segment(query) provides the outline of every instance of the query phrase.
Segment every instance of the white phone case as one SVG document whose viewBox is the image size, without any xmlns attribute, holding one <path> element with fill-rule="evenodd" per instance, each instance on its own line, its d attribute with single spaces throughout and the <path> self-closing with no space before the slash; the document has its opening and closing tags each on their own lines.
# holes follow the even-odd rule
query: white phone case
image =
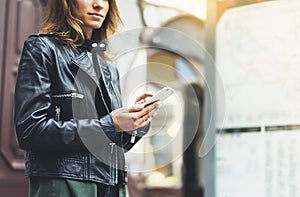
<svg viewBox="0 0 300 197">
<path fill-rule="evenodd" d="M 162 102 L 167 98 L 174 93 L 174 89 L 173 89 L 169 87 L 165 87 L 160 90 L 148 100 L 144 103 L 144 106 L 146 106 L 156 101 L 160 100 Z"/>
</svg>

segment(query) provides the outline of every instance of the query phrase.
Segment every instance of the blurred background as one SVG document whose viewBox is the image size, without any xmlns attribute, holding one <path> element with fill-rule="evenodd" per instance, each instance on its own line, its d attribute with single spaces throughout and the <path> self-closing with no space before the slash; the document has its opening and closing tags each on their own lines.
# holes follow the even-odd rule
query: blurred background
<svg viewBox="0 0 300 197">
<path fill-rule="evenodd" d="M 124 105 L 130 105 L 135 94 L 144 91 L 155 92 L 165 86 L 171 86 L 176 93 L 165 101 L 157 117 L 152 120 L 151 130 L 130 152 L 126 153 L 129 173 L 128 182 L 128 196 L 133 197 L 254 197 L 295 197 L 300 195 L 300 155 L 296 153 L 300 148 L 300 82 L 298 77 L 300 61 L 300 0 L 171 0 L 118 0 L 119 7 L 124 24 L 119 34 L 112 38 L 111 43 L 117 42 L 118 47 L 111 49 L 116 52 L 115 62 L 120 71 Z M 13 94 L 18 63 L 24 42 L 29 35 L 36 32 L 39 28 L 47 0 L 0 0 L 0 172 L 0 193 L 6 196 L 18 197 L 27 196 L 28 183 L 24 175 L 23 153 L 18 147 L 13 127 Z"/>
</svg>

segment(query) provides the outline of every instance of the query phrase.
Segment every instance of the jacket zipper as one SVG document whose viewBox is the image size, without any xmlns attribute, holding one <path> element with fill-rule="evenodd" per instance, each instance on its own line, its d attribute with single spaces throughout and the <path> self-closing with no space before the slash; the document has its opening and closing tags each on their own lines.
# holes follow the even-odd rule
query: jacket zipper
<svg viewBox="0 0 300 197">
<path fill-rule="evenodd" d="M 118 107 L 122 107 L 122 102 L 121 104 L 120 97 L 122 97 L 118 94 L 117 93 L 113 84 L 111 80 L 110 82 L 111 86 L 112 86 L 112 90 L 117 99 L 118 105 Z"/>
<path fill-rule="evenodd" d="M 75 93 L 67 93 L 65 94 L 60 94 L 54 95 L 51 97 L 56 98 L 76 98 L 83 99 L 84 97 L 84 95 L 83 94 Z M 55 119 L 56 121 L 60 121 L 61 119 L 61 106 L 57 105 L 55 107 Z"/>
<path fill-rule="evenodd" d="M 61 94 L 51 96 L 54 98 L 76 98 L 83 99 L 84 97 L 84 95 L 79 93 L 69 93 L 65 94 Z"/>
<path fill-rule="evenodd" d="M 113 176 L 115 180 L 114 181 L 115 184 L 118 184 L 118 161 L 117 157 L 118 157 L 117 153 L 117 149 L 116 148 L 115 160 L 114 158 L 114 153 L 113 155 L 114 149 L 114 145 L 115 147 L 116 143 L 110 143 L 111 149 L 112 157 L 114 161 L 113 161 L 113 165 L 115 165 L 114 169 L 115 169 L 114 175 Z M 100 92 L 101 98 L 103 102 L 108 113 L 109 115 L 110 113 L 109 109 L 106 103 L 101 89 L 99 85 L 99 82 L 97 82 L 94 80 L 98 87 Z M 105 77 L 103 73 L 102 68 L 99 64 L 98 60 L 96 64 L 97 65 L 98 65 L 100 69 L 101 74 L 103 78 L 104 85 L 105 85 L 107 90 L 108 90 L 107 85 L 105 79 Z M 80 68 L 80 67 L 76 62 L 72 60 L 72 62 Z M 113 91 L 115 95 L 116 95 L 113 85 L 112 87 Z M 119 102 L 118 100 L 118 104 L 120 104 Z M 87 74 L 89 75 L 88 72 Z M 94 61 L 93 62 L 94 64 Z"/>
<path fill-rule="evenodd" d="M 110 81 L 111 87 L 112 85 L 112 90 L 117 99 L 118 105 L 118 107 L 122 107 L 121 96 L 122 95 L 118 94 L 112 82 L 113 81 Z M 127 173 L 128 167 L 126 164 L 121 164 L 125 166 L 124 167 L 123 177 L 125 177 L 125 182 L 126 184 L 128 180 L 127 179 L 127 175 L 126 177 Z M 124 144 L 123 137 L 124 133 L 122 132 L 121 132 L 121 143 L 123 154 L 124 155 L 125 155 L 124 148 Z M 135 141 L 135 139 L 137 135 L 137 130 L 135 130 L 131 138 L 131 143 L 134 143 Z M 119 156 L 116 156 L 116 163 L 118 166 L 118 162 L 117 157 Z M 117 173 L 117 183 L 118 181 L 118 171 Z"/>
<path fill-rule="evenodd" d="M 113 162 L 112 166 L 114 174 L 113 172 L 114 181 L 112 181 L 116 184 L 118 184 L 118 161 L 117 156 L 118 158 L 117 151 L 117 147 L 115 150 L 116 143 L 112 143 L 114 142 L 108 144 L 111 146 L 111 155 L 113 159 L 113 161 L 111 162 Z M 115 155 L 115 159 L 114 157 Z"/>
<path fill-rule="evenodd" d="M 55 119 L 56 121 L 60 121 L 61 117 L 60 119 L 61 114 L 61 110 L 60 106 L 55 106 Z"/>
</svg>

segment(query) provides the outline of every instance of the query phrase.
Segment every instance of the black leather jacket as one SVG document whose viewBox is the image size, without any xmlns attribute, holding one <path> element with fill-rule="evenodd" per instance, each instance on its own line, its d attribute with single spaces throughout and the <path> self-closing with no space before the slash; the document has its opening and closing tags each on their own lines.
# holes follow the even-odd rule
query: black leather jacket
<svg viewBox="0 0 300 197">
<path fill-rule="evenodd" d="M 95 69 L 84 47 L 72 48 L 59 43 L 52 35 L 32 35 L 26 40 L 19 66 L 15 92 L 15 125 L 19 146 L 25 150 L 26 174 L 31 176 L 57 177 L 93 181 L 109 185 L 126 184 L 124 153 L 135 144 L 130 142 L 132 132 L 115 132 L 114 124 L 109 111 L 122 107 L 119 82 L 119 75 L 116 67 L 107 64 L 102 58 L 98 57 L 103 69 L 104 83 L 99 83 L 99 70 Z M 138 137 L 135 143 L 148 131 L 149 126 L 138 129 Z"/>
</svg>

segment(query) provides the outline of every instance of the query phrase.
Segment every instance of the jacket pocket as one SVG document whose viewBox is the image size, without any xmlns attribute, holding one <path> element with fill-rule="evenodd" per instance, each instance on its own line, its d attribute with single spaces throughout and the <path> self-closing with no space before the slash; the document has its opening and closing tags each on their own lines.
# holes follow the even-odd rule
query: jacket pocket
<svg viewBox="0 0 300 197">
<path fill-rule="evenodd" d="M 56 121 L 67 120 L 72 119 L 74 116 L 74 111 L 73 109 L 79 105 L 81 104 L 79 103 L 83 100 L 84 96 L 83 94 L 75 92 L 70 92 L 72 93 L 68 93 L 56 94 L 52 95 L 52 116 Z"/>
</svg>

